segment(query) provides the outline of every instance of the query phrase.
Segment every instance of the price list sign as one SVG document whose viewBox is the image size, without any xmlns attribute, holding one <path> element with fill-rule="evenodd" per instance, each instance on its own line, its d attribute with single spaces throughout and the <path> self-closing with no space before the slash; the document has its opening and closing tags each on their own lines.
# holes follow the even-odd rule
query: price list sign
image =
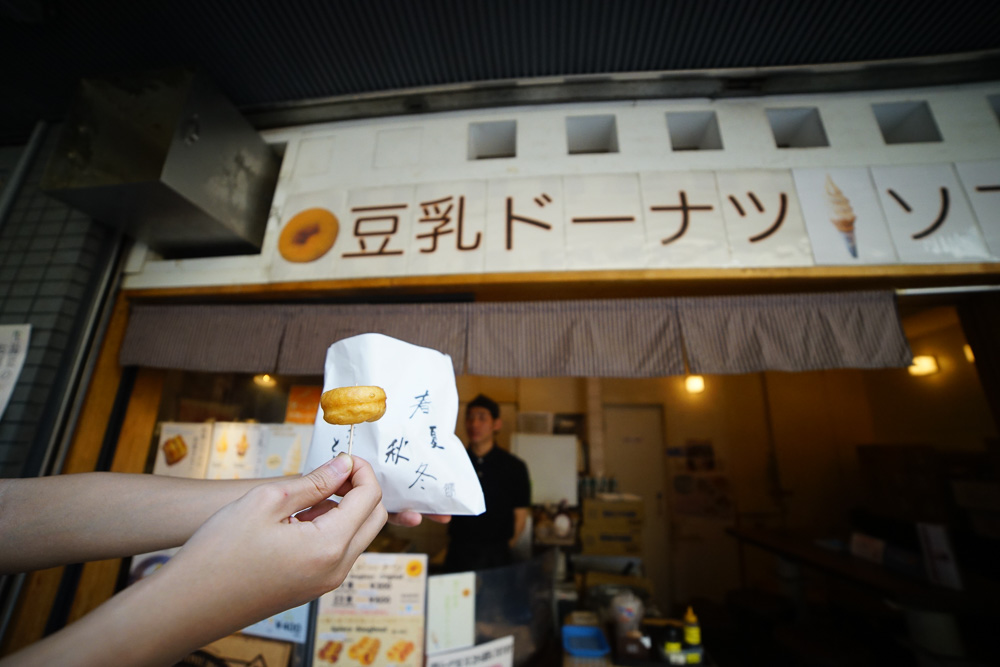
<svg viewBox="0 0 1000 667">
<path fill-rule="evenodd" d="M 423 554 L 377 554 L 365 553 L 358 559 L 344 583 L 337 589 L 321 597 L 318 608 L 314 660 L 315 665 L 341 664 L 392 667 L 408 666 L 419 667 L 423 664 L 427 557 Z"/>
</svg>

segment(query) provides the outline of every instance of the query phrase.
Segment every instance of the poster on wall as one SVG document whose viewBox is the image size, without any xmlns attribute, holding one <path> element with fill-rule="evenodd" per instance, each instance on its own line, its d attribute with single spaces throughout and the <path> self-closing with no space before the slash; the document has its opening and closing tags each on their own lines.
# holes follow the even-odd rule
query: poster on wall
<svg viewBox="0 0 1000 667">
<path fill-rule="evenodd" d="M 788 170 L 739 170 L 717 172 L 716 176 L 732 261 L 736 266 L 757 267 L 810 266 L 813 262 L 811 247 L 802 217 L 794 182 Z"/>
<path fill-rule="evenodd" d="M 289 388 L 288 400 L 286 408 L 285 423 L 313 424 L 319 407 L 322 391 L 322 386 L 312 386 L 296 385 Z"/>
<path fill-rule="evenodd" d="M 424 660 L 424 612 L 427 577 L 427 557 L 423 554 L 388 554 L 364 553 L 359 558 L 341 586 L 319 598 L 315 630 L 314 665 L 357 664 L 378 667 L 420 667 Z"/>
<path fill-rule="evenodd" d="M 302 467 L 312 437 L 313 425 L 309 424 L 262 424 L 259 451 L 256 463 L 256 477 L 267 478 L 302 474 Z"/>
<path fill-rule="evenodd" d="M 869 170 L 865 168 L 823 168 L 819 169 L 794 169 L 793 173 L 816 264 L 822 265 L 894 264 L 898 259 Z"/>
<path fill-rule="evenodd" d="M 152 474 L 199 479 L 205 478 L 212 439 L 213 426 L 209 423 L 196 423 L 164 422 L 160 425 L 159 441 Z"/>
<path fill-rule="evenodd" d="M 21 372 L 27 355 L 31 329 L 31 324 L 21 324 L 17 325 L 0 325 L 0 420 L 2 418 Z"/>
<path fill-rule="evenodd" d="M 956 169 L 970 203 L 977 218 L 986 243 L 994 257 L 1000 257 L 1000 160 L 956 163 Z"/>
<path fill-rule="evenodd" d="M 882 167 L 872 167 L 871 171 L 893 240 L 901 261 L 905 263 L 938 263 L 990 261 L 990 254 L 952 164 Z"/>
<path fill-rule="evenodd" d="M 217 422 L 214 426 L 207 470 L 206 478 L 215 480 L 226 479 L 245 479 L 257 477 L 258 461 L 262 431 L 260 425 L 235 422 Z"/>
</svg>

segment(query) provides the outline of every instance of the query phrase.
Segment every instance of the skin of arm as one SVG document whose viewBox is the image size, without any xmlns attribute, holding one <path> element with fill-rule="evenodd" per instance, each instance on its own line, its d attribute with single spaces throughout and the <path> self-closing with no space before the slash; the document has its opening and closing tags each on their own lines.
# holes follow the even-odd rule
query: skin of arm
<svg viewBox="0 0 1000 667">
<path fill-rule="evenodd" d="M 40 569 L 71 563 L 122 557 L 180 546 L 186 542 L 204 522 L 222 507 L 272 479 L 230 480 L 201 480 L 139 474 L 111 473 L 83 473 L 31 479 L 0 479 L 0 532 L 4 543 L 0 553 L 0 575 Z M 391 523 L 411 527 L 421 523 L 422 515 L 410 510 L 389 516 Z M 450 516 L 426 515 L 431 520 L 447 524 Z"/>
<path fill-rule="evenodd" d="M 509 543 L 512 548 L 517 542 L 525 527 L 528 513 L 528 508 L 514 508 L 514 534 Z"/>
<path fill-rule="evenodd" d="M 171 665 L 198 648 L 261 619 L 312 600 L 340 585 L 359 555 L 383 527 L 388 515 L 381 503 L 381 490 L 370 465 L 361 459 L 342 455 L 307 475 L 254 486 L 240 498 L 227 504 L 202 524 L 179 553 L 154 574 L 129 587 L 84 618 L 3 661 L 0 665 Z M 335 493 L 344 497 L 339 504 L 325 499 Z"/>
</svg>

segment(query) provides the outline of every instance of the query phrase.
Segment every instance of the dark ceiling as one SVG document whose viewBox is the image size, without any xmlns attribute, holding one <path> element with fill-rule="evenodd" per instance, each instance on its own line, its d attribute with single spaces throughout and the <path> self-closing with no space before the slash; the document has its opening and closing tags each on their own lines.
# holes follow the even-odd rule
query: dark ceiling
<svg viewBox="0 0 1000 667">
<path fill-rule="evenodd" d="M 1000 2 L 960 0 L 547 0 L 287 0 L 267 2 L 260 0 L 77 0 L 0 0 L 0 100 L 0 145 L 23 143 L 38 120 L 59 120 L 66 111 L 79 79 L 179 66 L 204 68 L 233 103 L 246 111 L 263 110 L 281 103 L 427 87 L 546 77 L 795 66 L 934 57 L 987 51 L 989 69 L 1000 63 Z M 983 72 L 982 62 L 973 77 L 1000 79 L 1000 70 Z"/>
</svg>

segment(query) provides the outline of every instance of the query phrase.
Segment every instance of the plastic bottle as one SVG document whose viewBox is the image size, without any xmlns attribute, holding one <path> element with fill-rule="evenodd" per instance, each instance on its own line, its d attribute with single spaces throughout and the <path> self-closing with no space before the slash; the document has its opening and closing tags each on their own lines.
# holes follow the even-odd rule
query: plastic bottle
<svg viewBox="0 0 1000 667">
<path fill-rule="evenodd" d="M 698 619 L 694 612 L 692 607 L 689 606 L 684 618 L 684 639 L 685 645 L 692 646 L 701 646 L 701 634 Z"/>
</svg>

